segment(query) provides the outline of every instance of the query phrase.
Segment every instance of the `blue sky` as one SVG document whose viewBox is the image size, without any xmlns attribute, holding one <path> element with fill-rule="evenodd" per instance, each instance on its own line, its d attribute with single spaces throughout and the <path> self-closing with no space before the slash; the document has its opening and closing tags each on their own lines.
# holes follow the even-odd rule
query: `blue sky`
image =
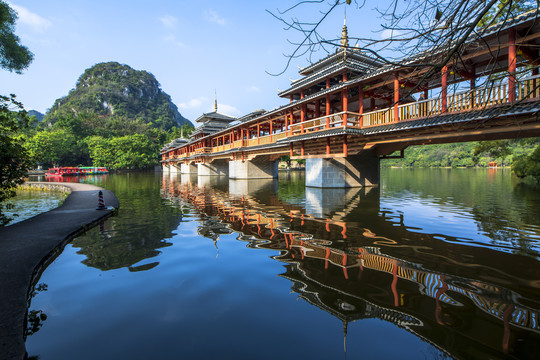
<svg viewBox="0 0 540 360">
<path fill-rule="evenodd" d="M 96 0 L 9 0 L 9 4 L 19 13 L 16 33 L 35 55 L 35 60 L 22 75 L 0 70 L 0 94 L 15 93 L 27 110 L 33 109 L 44 112 L 60 97 L 67 95 L 85 69 L 99 62 L 115 61 L 128 65 L 135 69 L 148 71 L 155 75 L 163 90 L 170 95 L 182 114 L 192 121 L 204 112 L 213 111 L 214 89 L 217 93 L 220 112 L 239 117 L 260 108 L 269 110 L 288 102 L 277 96 L 277 89 L 287 89 L 291 79 L 299 78 L 297 66 L 306 66 L 308 62 L 305 57 L 293 60 L 289 69 L 281 76 L 270 76 L 266 72 L 276 73 L 282 71 L 287 61 L 283 54 L 293 50 L 287 39 L 299 38 L 297 34 L 283 30 L 283 25 L 264 10 L 286 9 L 297 2 L 292 0 L 264 1 L 226 1 L 118 0 L 114 1 Z M 354 6 L 347 6 L 347 23 L 350 36 L 382 36 L 372 33 L 380 23 L 371 9 L 377 2 L 369 3 L 361 10 Z M 321 30 L 328 38 L 340 37 L 343 21 L 343 6 L 327 19 Z M 317 7 L 310 5 L 295 13 L 303 19 L 312 19 L 318 16 Z"/>
</svg>

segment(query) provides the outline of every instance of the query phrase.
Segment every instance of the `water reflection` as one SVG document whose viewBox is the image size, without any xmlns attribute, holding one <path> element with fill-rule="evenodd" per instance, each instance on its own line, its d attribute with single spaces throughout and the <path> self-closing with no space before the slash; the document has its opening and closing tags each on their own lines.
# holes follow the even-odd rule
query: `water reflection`
<svg viewBox="0 0 540 360">
<path fill-rule="evenodd" d="M 149 177 L 144 174 L 129 174 L 125 176 L 110 176 L 104 175 L 92 177 L 85 177 L 80 179 L 102 186 L 113 189 L 120 202 L 120 211 L 128 216 L 121 216 L 113 217 L 72 242 L 73 247 L 81 248 L 78 253 L 86 256 L 84 264 L 104 271 L 126 267 L 132 272 L 148 270 L 158 265 L 158 261 L 150 260 L 161 253 L 160 249 L 171 246 L 169 239 L 173 236 L 173 232 L 182 221 L 185 209 L 180 206 L 163 206 L 163 201 L 159 195 L 161 190 L 160 182 L 153 177 Z"/>
<path fill-rule="evenodd" d="M 195 208 L 200 215 L 198 233 L 212 240 L 218 249 L 219 235 L 237 232 L 239 240 L 247 242 L 247 247 L 278 250 L 280 254 L 272 258 L 285 264 L 285 272 L 278 275 L 291 281 L 291 289 L 303 299 L 341 320 L 344 325 L 344 337 L 351 321 L 373 318 L 390 322 L 414 334 L 449 356 L 460 358 L 503 357 L 507 354 L 520 358 L 532 358 L 540 352 L 539 269 L 536 256 L 529 256 L 537 249 L 529 244 L 516 244 L 519 249 L 526 247 L 525 256 L 501 251 L 501 245 L 508 246 L 508 234 L 500 234 L 504 245 L 493 236 L 494 247 L 488 246 L 472 234 L 467 238 L 448 235 L 442 227 L 431 234 L 424 228 L 411 226 L 406 215 L 393 209 L 392 204 L 381 205 L 380 189 L 308 189 L 293 177 L 287 183 L 268 180 L 230 180 L 226 178 L 165 175 L 162 180 L 162 196 L 173 202 Z M 498 229 L 509 228 L 496 223 L 497 212 L 473 207 L 472 215 L 484 232 L 497 234 Z M 439 200 L 461 205 L 459 201 L 444 199 Z M 468 202 L 466 195 L 460 201 Z"/>
</svg>

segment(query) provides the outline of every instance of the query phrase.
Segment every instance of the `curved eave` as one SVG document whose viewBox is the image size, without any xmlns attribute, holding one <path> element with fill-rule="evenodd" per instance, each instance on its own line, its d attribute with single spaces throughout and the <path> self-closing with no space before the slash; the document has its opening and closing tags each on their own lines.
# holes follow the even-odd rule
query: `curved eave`
<svg viewBox="0 0 540 360">
<path fill-rule="evenodd" d="M 374 67 L 379 67 L 383 65 L 380 61 L 371 56 L 356 50 L 345 50 L 345 55 L 343 49 L 322 59 L 313 64 L 301 69 L 299 72 L 302 75 L 309 75 L 314 72 L 341 58 L 355 59 L 368 65 Z"/>
</svg>

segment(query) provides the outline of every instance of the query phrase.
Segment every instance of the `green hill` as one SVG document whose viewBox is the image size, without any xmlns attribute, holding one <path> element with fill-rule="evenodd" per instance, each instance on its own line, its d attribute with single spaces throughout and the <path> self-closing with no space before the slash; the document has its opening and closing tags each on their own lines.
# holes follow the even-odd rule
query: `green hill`
<svg viewBox="0 0 540 360">
<path fill-rule="evenodd" d="M 39 112 L 40 111 L 33 110 L 29 110 L 28 112 L 28 116 L 30 117 L 35 116 L 37 121 L 37 122 L 41 122 L 43 120 L 44 116 L 45 115 Z"/>
<path fill-rule="evenodd" d="M 158 82 L 152 74 L 146 71 L 135 70 L 128 66 L 114 62 L 98 63 L 87 70 L 78 78 L 75 88 L 71 90 L 67 96 L 56 100 L 54 104 L 45 116 L 44 123 L 50 125 L 65 117 L 71 118 L 76 117 L 99 119 L 100 126 L 112 128 L 118 128 L 118 123 L 130 123 L 145 124 L 151 127 L 166 130 L 186 124 L 192 126 L 191 122 L 182 116 L 168 94 L 162 91 Z"/>
</svg>

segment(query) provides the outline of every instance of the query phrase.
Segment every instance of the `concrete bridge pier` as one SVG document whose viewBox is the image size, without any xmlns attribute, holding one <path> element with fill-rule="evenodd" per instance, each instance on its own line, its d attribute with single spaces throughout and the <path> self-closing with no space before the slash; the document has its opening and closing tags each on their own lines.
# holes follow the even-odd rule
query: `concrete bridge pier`
<svg viewBox="0 0 540 360">
<path fill-rule="evenodd" d="M 278 162 L 267 159 L 259 159 L 258 158 L 251 160 L 233 160 L 229 162 L 229 179 L 272 179 L 278 177 Z"/>
<path fill-rule="evenodd" d="M 198 176 L 214 176 L 229 175 L 229 166 L 227 160 L 219 159 L 220 160 L 215 160 L 210 163 L 197 163 L 198 171 Z"/>
<path fill-rule="evenodd" d="M 379 186 L 380 176 L 380 163 L 379 156 L 372 150 L 366 150 L 357 155 L 353 155 L 342 158 L 316 158 L 306 159 L 306 187 L 329 188 L 366 187 Z"/>
<path fill-rule="evenodd" d="M 170 168 L 168 164 L 163 163 L 162 166 L 162 172 L 164 173 L 168 173 L 170 172 Z"/>
<path fill-rule="evenodd" d="M 256 193 L 265 192 L 269 194 L 276 191 L 277 183 L 278 182 L 274 182 L 272 178 L 265 178 L 261 179 L 229 179 L 229 194 L 234 197 L 239 198 L 245 195 L 251 195 Z"/>
<path fill-rule="evenodd" d="M 172 163 L 170 164 L 169 165 L 169 173 L 174 174 L 180 173 L 180 165 L 176 163 Z"/>
<path fill-rule="evenodd" d="M 180 182 L 183 183 L 188 183 L 197 184 L 197 175 L 192 173 L 186 173 L 188 174 L 182 173 L 181 172 L 180 178 Z"/>
<path fill-rule="evenodd" d="M 198 165 L 191 163 L 187 163 L 189 164 L 182 163 L 180 166 L 180 172 L 183 174 L 192 174 L 190 173 L 197 174 L 198 171 L 197 166 Z"/>
<path fill-rule="evenodd" d="M 371 187 L 359 188 L 360 187 L 338 188 L 324 188 L 306 187 L 305 192 L 306 205 L 305 203 L 306 213 L 318 218 L 327 218 L 339 211 L 343 211 L 349 205 L 371 190 Z"/>
</svg>

